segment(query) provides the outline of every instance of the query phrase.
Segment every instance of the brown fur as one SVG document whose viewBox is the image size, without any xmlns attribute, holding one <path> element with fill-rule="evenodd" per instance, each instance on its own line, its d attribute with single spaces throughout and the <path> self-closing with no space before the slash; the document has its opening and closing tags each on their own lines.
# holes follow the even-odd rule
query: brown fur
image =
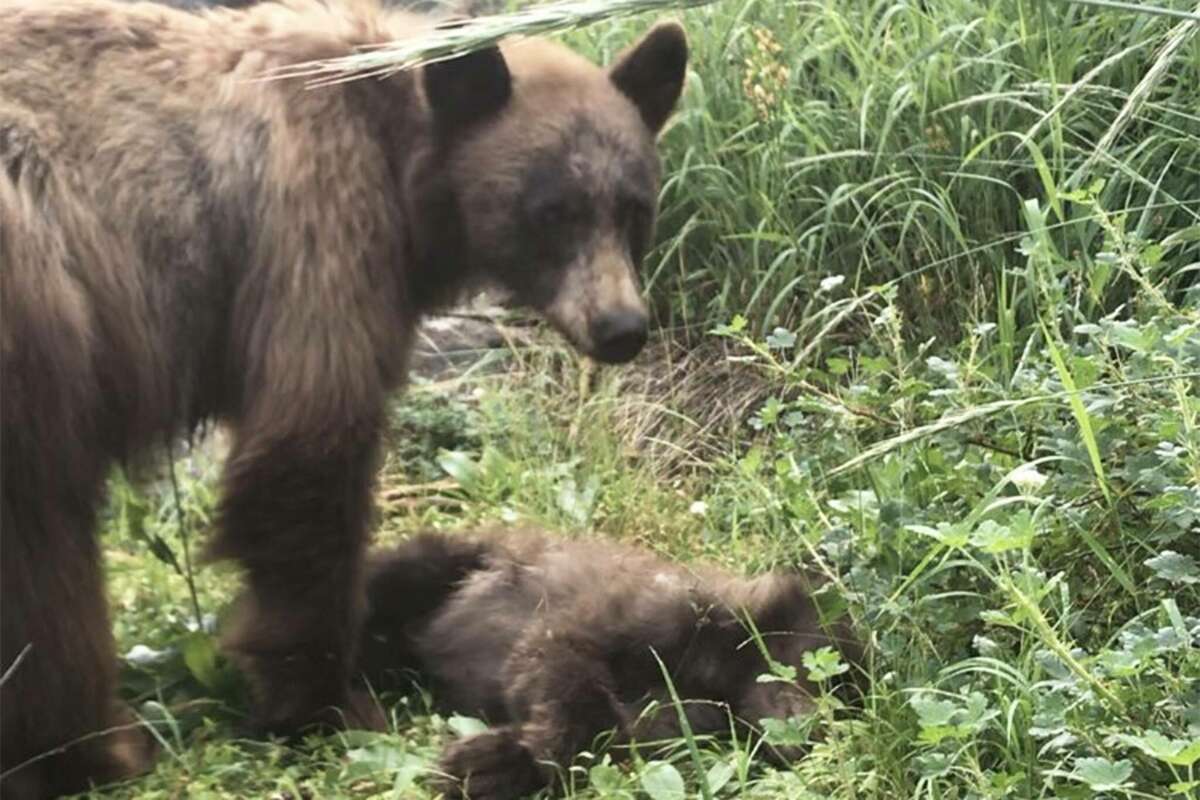
<svg viewBox="0 0 1200 800">
<path fill-rule="evenodd" d="M 606 731 L 616 729 L 618 742 L 679 736 L 679 721 L 654 653 L 661 658 L 686 709 L 690 726 L 696 734 L 728 733 L 731 720 L 752 725 L 765 718 L 784 718 L 812 711 L 813 685 L 757 681 L 770 668 L 744 622 L 748 615 L 772 658 L 804 675 L 803 653 L 830 644 L 856 663 L 861 653 L 844 622 L 824 630 L 809 592 L 815 585 L 802 573 L 774 573 L 747 580 L 710 568 L 690 569 L 664 561 L 649 552 L 602 540 L 558 538 L 530 530 L 468 536 L 426 533 L 372 559 L 368 584 L 369 610 L 361 651 L 364 671 L 373 684 L 388 688 L 401 670 L 416 670 L 432 682 L 436 697 L 450 710 L 482 716 L 500 727 L 454 743 L 444 752 L 440 769 L 452 780 L 443 787 L 447 796 L 491 800 L 520 797 L 551 784 L 554 774 L 543 762 L 564 765 Z M 658 712 L 645 711 L 652 702 L 660 703 Z"/>
<path fill-rule="evenodd" d="M 366 2 L 297 0 L 201 13 L 107 0 L 0 0 L 0 258 L 3 475 L 0 672 L 12 671 L 0 691 L 0 779 L 5 797 L 45 797 L 130 774 L 144 758 L 125 734 L 103 734 L 124 721 L 114 699 L 115 663 L 94 526 L 106 470 L 207 417 L 227 420 L 235 436 L 224 479 L 222 522 L 212 555 L 237 559 L 247 572 L 247 590 L 227 642 L 252 678 L 260 728 L 288 732 L 315 720 L 377 726 L 379 712 L 349 693 L 348 683 L 362 608 L 361 557 L 368 536 L 369 500 L 385 393 L 402 383 L 417 318 L 477 279 L 493 279 L 550 318 L 577 346 L 607 361 L 630 359 L 644 340 L 645 310 L 632 287 L 653 214 L 652 204 L 626 220 L 624 203 L 654 198 L 658 171 L 652 137 L 681 89 L 686 48 L 677 26 L 659 26 L 608 73 L 544 41 L 490 49 L 415 72 L 310 91 L 298 81 L 255 81 L 270 67 L 351 53 L 361 46 L 419 33 L 434 23 Z"/>
</svg>

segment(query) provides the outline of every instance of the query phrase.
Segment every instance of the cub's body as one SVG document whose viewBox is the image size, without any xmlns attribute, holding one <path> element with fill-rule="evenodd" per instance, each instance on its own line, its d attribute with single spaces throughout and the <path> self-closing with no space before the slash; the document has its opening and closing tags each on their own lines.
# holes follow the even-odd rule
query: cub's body
<svg viewBox="0 0 1200 800">
<path fill-rule="evenodd" d="M 684 704 L 691 729 L 698 734 L 721 734 L 733 724 L 807 714 L 817 688 L 800 678 L 798 683 L 758 681 L 771 669 L 752 631 L 757 630 L 772 659 L 803 673 L 802 654 L 829 644 L 857 659 L 858 648 L 845 625 L 823 627 L 811 595 L 811 581 L 801 573 L 773 573 L 749 580 L 704 566 L 695 569 L 665 561 L 648 551 L 598 539 L 566 539 L 530 530 L 473 536 L 426 533 L 372 559 L 368 578 L 369 611 L 361 650 L 365 674 L 378 686 L 392 685 L 401 670 L 414 670 L 431 682 L 435 698 L 450 710 L 483 717 L 499 727 L 450 746 L 443 758 L 442 771 L 466 784 L 446 787 L 447 794 L 490 800 L 520 797 L 550 783 L 553 775 L 541 762 L 565 764 L 607 730 L 616 729 L 619 740 L 651 741 L 681 734 L 663 668 Z"/>
</svg>

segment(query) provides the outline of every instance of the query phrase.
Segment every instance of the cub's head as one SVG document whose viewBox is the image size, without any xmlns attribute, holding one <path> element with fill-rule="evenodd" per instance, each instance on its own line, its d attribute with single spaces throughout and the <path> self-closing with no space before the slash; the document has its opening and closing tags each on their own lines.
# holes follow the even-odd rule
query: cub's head
<svg viewBox="0 0 1200 800">
<path fill-rule="evenodd" d="M 834 679 L 834 688 L 844 701 L 856 703 L 860 696 L 861 665 L 865 664 L 863 646 L 846 616 L 836 620 L 823 620 L 813 593 L 825 580 L 813 572 L 781 571 L 733 583 L 730 600 L 753 619 L 761 644 L 741 649 L 742 670 L 729 672 L 740 676 L 729 692 L 729 701 L 735 717 L 753 723 L 766 719 L 805 718 L 813 713 L 820 687 L 807 680 L 808 669 L 804 663 L 804 656 L 823 647 L 832 647 L 850 670 Z M 793 681 L 760 681 L 758 677 L 771 669 L 766 656 L 773 662 L 793 669 L 797 678 Z M 795 760 L 802 752 L 801 748 L 773 745 L 767 753 L 768 757 L 783 763 Z"/>
<path fill-rule="evenodd" d="M 658 24 L 607 68 L 598 67 L 560 46 L 537 40 L 522 41 L 425 67 L 422 75 L 434 142 L 421 195 L 435 198 L 432 221 L 442 228 L 437 249 L 451 248 L 468 274 L 501 284 L 519 303 L 537 310 L 581 352 L 607 363 L 625 362 L 636 356 L 646 341 L 648 317 L 639 286 L 639 266 L 653 235 L 661 173 L 654 141 L 678 100 L 685 79 L 687 48 L 684 32 L 676 23 Z"/>
</svg>

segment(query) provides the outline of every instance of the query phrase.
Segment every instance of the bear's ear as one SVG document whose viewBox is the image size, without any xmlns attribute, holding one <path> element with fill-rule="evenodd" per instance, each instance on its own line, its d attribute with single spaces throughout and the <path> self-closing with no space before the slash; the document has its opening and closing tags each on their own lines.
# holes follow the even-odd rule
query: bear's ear
<svg viewBox="0 0 1200 800">
<path fill-rule="evenodd" d="M 423 69 L 425 90 L 438 138 L 452 137 L 475 124 L 491 117 L 506 105 L 512 95 L 512 79 L 506 63 L 498 47 L 492 46 L 463 56 L 426 65 Z"/>
<path fill-rule="evenodd" d="M 686 75 L 688 52 L 686 36 L 681 26 L 673 21 L 656 25 L 636 44 L 625 52 L 609 69 L 611 82 L 634 103 L 649 129 L 654 133 L 658 133 L 670 115 L 681 94 Z"/>
</svg>

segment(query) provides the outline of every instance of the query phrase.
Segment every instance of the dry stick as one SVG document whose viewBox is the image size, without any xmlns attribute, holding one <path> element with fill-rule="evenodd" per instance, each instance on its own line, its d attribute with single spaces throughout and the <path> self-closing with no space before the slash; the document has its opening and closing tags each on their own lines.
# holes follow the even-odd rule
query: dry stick
<svg viewBox="0 0 1200 800">
<path fill-rule="evenodd" d="M 409 484 L 393 487 L 380 494 L 380 499 L 384 501 L 391 501 L 437 494 L 444 491 L 452 491 L 461 488 L 458 481 L 450 478 L 417 484 Z"/>
<path fill-rule="evenodd" d="M 884 417 L 867 408 L 850 404 L 833 393 L 819 388 L 806 380 L 801 380 L 797 382 L 798 387 L 812 394 L 820 397 L 853 415 L 862 417 L 893 428 L 900 424 L 897 420 Z"/>
<path fill-rule="evenodd" d="M 577 400 L 575 413 L 571 424 L 568 430 L 568 439 L 573 440 L 577 439 L 582 426 L 584 412 L 588 401 L 591 395 L 592 381 L 597 369 L 596 362 L 588 356 L 583 356 L 579 361 L 577 376 Z"/>
<path fill-rule="evenodd" d="M 0 687 L 8 682 L 19 666 L 31 651 L 33 646 L 31 642 L 25 645 L 9 667 L 8 667 L 0 678 Z"/>
<path fill-rule="evenodd" d="M 411 510 L 426 506 L 432 506 L 446 508 L 461 506 L 464 501 L 458 498 L 445 496 L 442 492 L 455 491 L 463 488 L 456 479 L 448 478 L 424 483 L 395 486 L 376 494 L 376 501 L 384 512 L 393 512 L 403 508 Z"/>
<path fill-rule="evenodd" d="M 416 496 L 397 499 L 381 504 L 383 512 L 393 512 L 403 509 L 411 511 L 427 506 L 449 509 L 462 507 L 466 501 L 456 498 L 447 497 L 440 495 L 430 495 L 428 496 Z"/>
<path fill-rule="evenodd" d="M 970 436 L 965 439 L 965 443 L 975 446 L 1015 458 L 1025 458 L 1022 454 L 1014 450 L 994 443 L 980 436 Z"/>
<path fill-rule="evenodd" d="M 117 725 L 87 733 L 65 743 L 31 757 L 0 773 L 0 781 L 34 764 L 65 753 L 69 748 L 88 741 L 124 731 L 140 728 L 147 728 L 153 732 L 153 726 L 142 720 L 134 722 Z"/>
<path fill-rule="evenodd" d="M 198 631 L 202 631 L 204 627 L 202 614 L 195 585 L 194 573 L 190 550 L 190 541 L 182 507 L 181 495 L 177 478 L 173 450 L 172 438 L 169 434 L 166 438 L 166 448 L 170 467 L 169 471 L 171 482 L 177 522 L 183 552 L 185 575 L 183 576 L 188 587 L 194 615 Z"/>
</svg>

